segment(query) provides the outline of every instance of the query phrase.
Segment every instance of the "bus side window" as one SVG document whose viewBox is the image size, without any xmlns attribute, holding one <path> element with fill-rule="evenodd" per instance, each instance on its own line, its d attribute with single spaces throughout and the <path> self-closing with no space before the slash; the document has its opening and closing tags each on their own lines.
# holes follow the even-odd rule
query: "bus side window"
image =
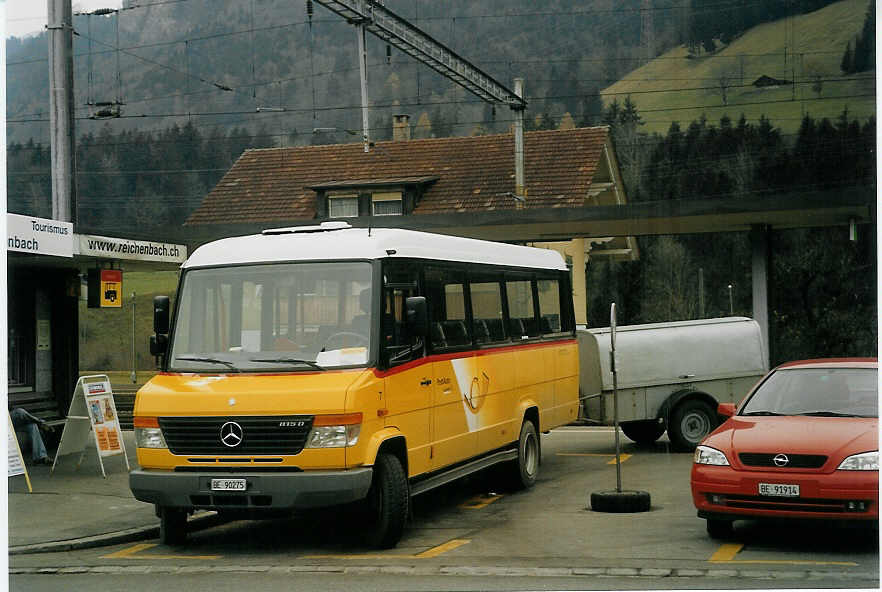
<svg viewBox="0 0 882 592">
<path fill-rule="evenodd" d="M 381 349 L 385 351 L 390 367 L 422 356 L 422 346 L 408 333 L 405 315 L 406 311 L 405 306 L 407 298 L 418 294 L 416 275 L 412 270 L 404 269 L 400 266 L 390 265 L 384 269 L 385 286 L 383 291 L 381 328 Z"/>
<path fill-rule="evenodd" d="M 443 268 L 426 268 L 426 295 L 428 308 L 430 328 L 429 336 L 432 349 L 436 351 L 448 348 L 459 348 L 471 345 L 471 336 L 467 322 L 464 286 L 462 279 L 465 273 Z"/>
<path fill-rule="evenodd" d="M 530 279 L 506 279 L 506 289 L 509 317 L 508 322 L 511 336 L 515 340 L 536 337 L 540 334 L 538 324 L 535 319 L 532 283 Z"/>
<path fill-rule="evenodd" d="M 476 343 L 480 344 L 491 343 L 498 343 L 508 341 L 509 332 L 504 324 L 501 278 L 501 273 L 477 273 L 470 276 L 469 288 L 471 298 L 473 322 L 473 329 Z"/>
<path fill-rule="evenodd" d="M 540 326 L 542 334 L 560 333 L 562 329 L 561 314 L 561 307 L 559 283 L 557 279 L 540 279 L 537 283 L 539 297 L 540 319 Z"/>
</svg>

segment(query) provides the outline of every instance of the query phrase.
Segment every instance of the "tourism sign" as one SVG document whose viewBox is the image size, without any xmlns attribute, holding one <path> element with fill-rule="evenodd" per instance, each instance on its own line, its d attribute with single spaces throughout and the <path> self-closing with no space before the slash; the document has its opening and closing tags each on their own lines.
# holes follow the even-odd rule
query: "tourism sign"
<svg viewBox="0 0 882 592">
<path fill-rule="evenodd" d="M 21 252 L 39 255 L 45 255 L 65 257 L 73 257 L 74 251 L 73 223 L 36 217 L 7 213 L 7 251 Z"/>
<path fill-rule="evenodd" d="M 113 259 L 148 261 L 174 263 L 183 263 L 187 257 L 187 249 L 185 245 L 156 241 L 140 240 L 92 235 L 77 234 L 76 255 Z"/>
</svg>

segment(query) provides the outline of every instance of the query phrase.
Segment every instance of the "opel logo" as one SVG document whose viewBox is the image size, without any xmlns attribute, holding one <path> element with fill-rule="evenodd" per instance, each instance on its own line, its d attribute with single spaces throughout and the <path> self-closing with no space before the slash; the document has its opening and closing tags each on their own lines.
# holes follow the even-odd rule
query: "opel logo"
<svg viewBox="0 0 882 592">
<path fill-rule="evenodd" d="M 774 463 L 777 467 L 783 467 L 789 464 L 789 458 L 784 454 L 778 454 L 772 458 Z"/>
<path fill-rule="evenodd" d="M 221 442 L 228 447 L 236 447 L 242 442 L 244 435 L 242 427 L 237 422 L 226 422 L 221 426 L 220 433 Z"/>
</svg>

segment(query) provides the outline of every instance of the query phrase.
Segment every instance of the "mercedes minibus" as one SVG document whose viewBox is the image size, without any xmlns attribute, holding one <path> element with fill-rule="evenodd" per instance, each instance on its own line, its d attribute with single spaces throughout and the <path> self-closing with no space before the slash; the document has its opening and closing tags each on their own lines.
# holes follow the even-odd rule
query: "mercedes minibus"
<svg viewBox="0 0 882 592">
<path fill-rule="evenodd" d="M 569 273 L 563 258 L 555 251 L 398 229 L 354 228 L 341 221 L 312 226 L 267 230 L 260 234 L 219 240 L 199 247 L 183 265 L 173 312 L 166 297 L 156 297 L 151 352 L 160 357 L 161 371 L 136 394 L 134 421 L 139 467 L 129 475 L 135 498 L 156 505 L 162 543 L 182 543 L 186 537 L 187 515 L 196 510 L 213 510 L 228 516 L 266 517 L 289 511 L 344 504 L 359 510 L 369 544 L 392 548 L 402 537 L 411 497 L 474 472 L 498 465 L 517 487 L 528 488 L 536 481 L 540 463 L 540 433 L 576 420 L 578 411 L 578 361 Z"/>
</svg>

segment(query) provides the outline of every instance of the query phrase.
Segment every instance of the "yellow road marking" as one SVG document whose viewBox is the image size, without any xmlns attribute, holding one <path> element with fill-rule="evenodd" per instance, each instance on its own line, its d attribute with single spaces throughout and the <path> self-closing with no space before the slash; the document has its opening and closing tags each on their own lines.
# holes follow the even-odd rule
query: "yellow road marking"
<svg viewBox="0 0 882 592">
<path fill-rule="evenodd" d="M 502 497 L 501 495 L 494 495 L 482 494 L 472 498 L 461 504 L 457 507 L 465 509 L 480 509 L 485 507 L 494 502 Z"/>
<path fill-rule="evenodd" d="M 711 557 L 708 561 L 713 562 L 729 561 L 734 560 L 735 556 L 739 553 L 744 546 L 743 544 L 732 543 L 728 543 L 722 545 Z"/>
<path fill-rule="evenodd" d="M 418 554 L 413 557 L 421 559 L 424 558 L 432 558 L 469 543 L 471 540 L 455 539 L 443 544 Z"/>
<path fill-rule="evenodd" d="M 155 554 L 145 555 L 136 555 L 141 552 L 159 545 L 155 544 L 138 544 L 129 548 L 107 555 L 100 557 L 107 559 L 142 559 L 146 560 L 167 559 L 185 559 L 208 560 L 220 559 L 222 555 L 159 555 Z"/>
<path fill-rule="evenodd" d="M 560 456 L 592 457 L 605 457 L 603 458 L 614 457 L 609 461 L 605 464 L 616 465 L 615 454 L 587 453 L 565 453 L 559 452 L 555 455 Z M 620 458 L 621 462 L 624 462 L 633 456 L 633 455 L 625 453 L 620 453 Z"/>
<path fill-rule="evenodd" d="M 460 539 L 454 539 L 441 545 L 437 546 L 415 555 L 383 554 L 362 554 L 340 555 L 309 555 L 302 557 L 305 559 L 388 559 L 392 558 L 399 559 L 421 559 L 432 558 L 471 542 L 470 540 Z"/>
<path fill-rule="evenodd" d="M 795 565 L 825 565 L 848 566 L 856 566 L 860 564 L 853 562 L 839 562 L 803 560 L 755 560 L 735 559 L 735 556 L 743 549 L 744 545 L 736 543 L 728 543 L 722 545 L 711 557 L 707 562 L 720 564 L 723 563 L 728 564 L 732 563 L 745 564 Z"/>
</svg>

